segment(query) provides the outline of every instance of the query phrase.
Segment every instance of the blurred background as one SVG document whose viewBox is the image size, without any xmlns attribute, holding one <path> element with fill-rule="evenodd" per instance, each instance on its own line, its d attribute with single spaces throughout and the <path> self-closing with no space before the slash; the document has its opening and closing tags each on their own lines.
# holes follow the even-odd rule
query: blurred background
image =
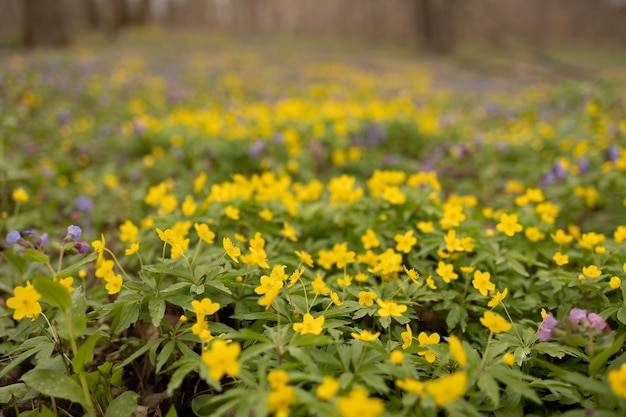
<svg viewBox="0 0 626 417">
<path fill-rule="evenodd" d="M 521 47 L 539 55 L 549 48 L 601 48 L 624 51 L 626 43 L 626 0 L 0 0 L 0 46 L 55 46 L 71 44 L 90 32 L 98 32 L 114 39 L 125 28 L 141 25 L 204 30 L 219 34 L 239 36 L 278 35 L 312 37 L 400 45 L 440 54 L 447 54 L 471 44 L 482 44 L 494 49 Z"/>
</svg>

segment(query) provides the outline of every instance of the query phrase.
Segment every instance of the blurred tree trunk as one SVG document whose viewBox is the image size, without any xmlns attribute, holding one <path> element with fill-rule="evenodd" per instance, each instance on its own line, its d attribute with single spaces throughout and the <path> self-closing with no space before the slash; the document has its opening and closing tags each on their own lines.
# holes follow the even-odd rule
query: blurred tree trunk
<svg viewBox="0 0 626 417">
<path fill-rule="evenodd" d="M 100 2 L 101 17 L 105 32 L 108 36 L 113 37 L 117 36 L 121 29 L 129 23 L 129 15 L 126 0 L 105 0 Z"/>
<path fill-rule="evenodd" d="M 23 24 L 23 39 L 24 45 L 28 47 L 45 46 L 62 46 L 66 45 L 70 42 L 70 38 L 67 21 L 67 16 L 64 0 L 22 0 Z"/>
<path fill-rule="evenodd" d="M 134 20 L 133 18 L 134 23 L 141 25 L 145 25 L 149 22 L 151 14 L 151 9 L 150 0 L 139 0 L 134 15 Z"/>
<path fill-rule="evenodd" d="M 97 0 L 84 0 L 85 6 L 87 25 L 88 29 L 97 29 L 100 25 L 100 21 L 98 7 Z"/>
<path fill-rule="evenodd" d="M 416 0 L 417 4 L 416 10 L 417 18 L 417 28 L 419 40 L 423 48 L 430 52 L 437 53 L 448 53 L 453 49 L 455 42 L 454 17 L 455 0 Z"/>
</svg>

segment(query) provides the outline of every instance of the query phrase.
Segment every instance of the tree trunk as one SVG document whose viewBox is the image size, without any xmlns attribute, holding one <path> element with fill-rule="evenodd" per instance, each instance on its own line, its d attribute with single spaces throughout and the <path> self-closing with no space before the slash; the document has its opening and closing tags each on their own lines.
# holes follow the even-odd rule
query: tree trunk
<svg viewBox="0 0 626 417">
<path fill-rule="evenodd" d="M 416 14 L 417 20 L 417 30 L 420 43 L 425 50 L 435 53 L 448 53 L 453 49 L 455 41 L 454 32 L 454 21 L 453 16 L 455 0 L 417 0 Z"/>
<path fill-rule="evenodd" d="M 67 21 L 67 17 L 64 0 L 22 0 L 23 14 L 23 39 L 24 45 L 28 47 L 47 46 L 62 46 L 66 45 L 70 42 L 70 38 Z"/>
</svg>

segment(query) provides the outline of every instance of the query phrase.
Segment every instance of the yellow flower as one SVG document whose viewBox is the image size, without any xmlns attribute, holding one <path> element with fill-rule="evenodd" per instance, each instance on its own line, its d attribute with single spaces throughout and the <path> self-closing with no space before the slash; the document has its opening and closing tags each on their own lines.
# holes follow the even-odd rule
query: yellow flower
<svg viewBox="0 0 626 417">
<path fill-rule="evenodd" d="M 413 393 L 419 396 L 424 396 L 424 384 L 421 382 L 411 378 L 406 378 L 403 380 L 396 380 L 396 386 L 401 389 L 405 391 Z"/>
<path fill-rule="evenodd" d="M 130 256 L 138 252 L 139 248 L 139 242 L 135 242 L 131 244 L 131 246 L 127 249 L 125 250 L 125 254 L 126 256 Z"/>
<path fill-rule="evenodd" d="M 241 352 L 241 346 L 237 343 L 229 343 L 226 341 L 217 339 L 212 342 L 211 348 L 202 353 L 202 362 L 208 366 L 209 366 L 209 377 L 214 380 L 219 381 L 225 374 L 234 377 L 238 375 L 240 371 L 240 366 L 237 360 Z"/>
<path fill-rule="evenodd" d="M 433 290 L 437 289 L 437 287 L 432 276 L 430 276 L 426 279 L 426 283 L 429 288 Z"/>
<path fill-rule="evenodd" d="M 569 264 L 569 256 L 560 252 L 556 252 L 553 257 L 553 259 L 558 266 L 562 266 L 567 264 L 568 262 Z"/>
<path fill-rule="evenodd" d="M 383 301 L 377 298 L 377 304 L 380 306 L 377 312 L 379 316 L 383 317 L 387 317 L 391 316 L 396 317 L 400 317 L 407 309 L 407 305 L 399 305 L 392 300 L 388 301 Z"/>
<path fill-rule="evenodd" d="M 505 288 L 503 292 L 498 291 L 492 298 L 487 305 L 488 305 L 488 307 L 492 309 L 494 308 L 502 302 L 506 297 L 508 293 L 508 288 Z"/>
<path fill-rule="evenodd" d="M 367 229 L 365 233 L 361 238 L 361 241 L 365 250 L 375 248 L 380 246 L 380 243 L 375 233 L 372 229 Z"/>
<path fill-rule="evenodd" d="M 503 213 L 500 218 L 500 223 L 496 224 L 496 229 L 510 237 L 514 236 L 516 232 L 520 232 L 524 229 L 518 222 L 518 217 L 515 213 L 510 215 Z"/>
<path fill-rule="evenodd" d="M 239 209 L 231 205 L 228 205 L 225 209 L 224 214 L 229 218 L 236 221 L 240 219 L 240 213 Z"/>
<path fill-rule="evenodd" d="M 100 266 L 104 260 L 105 239 L 103 234 L 101 234 L 101 240 L 97 240 L 92 242 L 92 246 L 94 250 L 98 255 L 96 262 L 96 267 Z"/>
<path fill-rule="evenodd" d="M 120 238 L 120 242 L 133 242 L 137 241 L 137 235 L 139 230 L 137 226 L 130 220 L 126 220 L 123 224 L 118 227 L 121 233 Z"/>
<path fill-rule="evenodd" d="M 286 385 L 281 385 L 270 392 L 266 398 L 269 412 L 274 414 L 278 417 L 285 417 L 289 415 L 290 409 L 297 401 L 297 397 L 292 386 Z"/>
<path fill-rule="evenodd" d="M 303 317 L 303 323 L 293 323 L 293 330 L 301 334 L 301 335 L 310 334 L 318 335 L 322 332 L 325 319 L 323 315 L 318 316 L 320 317 L 314 318 L 310 313 L 306 313 Z"/>
<path fill-rule="evenodd" d="M 106 283 L 105 288 L 110 295 L 116 294 L 120 292 L 123 282 L 122 276 L 120 275 L 110 274 L 112 275 L 105 276 L 104 279 Z"/>
<path fill-rule="evenodd" d="M 22 188 L 21 187 L 16 189 L 12 192 L 12 200 L 18 203 L 24 203 L 28 202 L 30 198 L 28 193 Z"/>
<path fill-rule="evenodd" d="M 407 269 L 407 267 L 405 266 L 403 266 L 404 270 L 414 283 L 419 285 L 418 278 L 419 280 L 420 274 L 414 269 Z"/>
<path fill-rule="evenodd" d="M 348 396 L 341 396 L 337 401 L 337 407 L 342 417 L 376 417 L 384 412 L 384 404 L 382 400 L 377 398 L 370 398 L 367 391 L 363 387 L 358 387 L 353 389 Z"/>
<path fill-rule="evenodd" d="M 611 370 L 607 374 L 607 379 L 613 392 L 622 398 L 626 399 L 626 363 L 622 364 L 620 368 Z"/>
<path fill-rule="evenodd" d="M 270 387 L 274 388 L 278 388 L 287 384 L 289 380 L 288 374 L 284 370 L 275 370 L 270 372 L 267 376 L 267 380 L 270 385 Z"/>
<path fill-rule="evenodd" d="M 322 275 L 318 274 L 312 284 L 314 292 L 317 295 L 327 295 L 330 293 L 330 289 L 328 288 L 323 280 Z"/>
<path fill-rule="evenodd" d="M 440 337 L 438 333 L 432 333 L 429 337 L 425 332 L 421 332 L 418 336 L 418 341 L 421 348 L 427 345 L 435 345 L 440 343 Z M 419 351 L 417 355 L 424 356 L 429 363 L 433 363 L 436 359 L 436 355 L 434 351 L 429 350 Z"/>
<path fill-rule="evenodd" d="M 187 195 L 184 200 L 181 206 L 181 210 L 185 216 L 189 216 L 193 215 L 196 212 L 197 208 L 192 195 Z"/>
<path fill-rule="evenodd" d="M 503 357 L 503 361 L 506 365 L 511 367 L 512 366 L 515 364 L 515 355 L 511 352 L 506 352 Z"/>
<path fill-rule="evenodd" d="M 330 297 L 333 303 L 338 306 L 342 305 L 343 303 L 336 292 L 331 292 Z"/>
<path fill-rule="evenodd" d="M 483 296 L 487 296 L 489 291 L 495 290 L 495 284 L 490 281 L 490 272 L 483 272 L 476 270 L 474 274 L 474 278 L 472 282 L 473 287 L 479 291 Z"/>
<path fill-rule="evenodd" d="M 508 322 L 501 316 L 496 313 L 490 311 L 486 311 L 481 319 L 480 317 L 480 322 L 491 331 L 495 333 L 507 332 L 513 326 Z"/>
<path fill-rule="evenodd" d="M 621 225 L 619 226 L 618 226 L 614 233 L 614 239 L 617 244 L 621 244 L 622 242 L 626 241 L 626 225 Z"/>
<path fill-rule="evenodd" d="M 339 380 L 336 379 L 330 376 L 325 376 L 322 382 L 316 389 L 316 395 L 322 400 L 326 401 L 330 399 L 335 396 L 339 389 Z"/>
<path fill-rule="evenodd" d="M 460 397 L 464 394 L 467 385 L 468 377 L 466 373 L 461 371 L 446 375 L 436 380 L 425 382 L 425 390 L 433 399 L 438 406 L 442 406 Z"/>
<path fill-rule="evenodd" d="M 200 301 L 194 300 L 190 301 L 194 311 L 197 315 L 201 315 L 205 316 L 212 315 L 220 309 L 220 304 L 212 302 L 211 298 L 204 298 Z"/>
<path fill-rule="evenodd" d="M 33 322 L 41 314 L 42 310 L 41 306 L 38 301 L 42 296 L 37 292 L 32 284 L 28 280 L 26 286 L 17 286 L 14 290 L 14 296 L 7 299 L 6 306 L 14 310 L 13 319 L 20 320 L 25 317 L 31 318 Z"/>
<path fill-rule="evenodd" d="M 390 357 L 390 361 L 395 364 L 398 365 L 402 364 L 404 360 L 404 354 L 401 352 L 403 351 L 395 350 L 391 352 Z"/>
<path fill-rule="evenodd" d="M 551 237 L 554 242 L 559 245 L 571 242 L 573 240 L 573 236 L 566 234 L 562 229 L 558 229 L 555 234 L 550 234 Z"/>
<path fill-rule="evenodd" d="M 231 240 L 227 237 L 223 237 L 223 246 L 226 251 L 226 252 L 232 259 L 234 262 L 239 263 L 238 257 L 241 256 L 241 252 L 239 248 L 235 246 Z"/>
<path fill-rule="evenodd" d="M 582 268 L 582 271 L 585 277 L 592 279 L 598 278 L 601 274 L 601 270 L 599 269 L 594 265 L 590 265 Z"/>
<path fill-rule="evenodd" d="M 534 226 L 530 226 L 532 227 L 528 227 L 525 231 L 525 235 L 528 240 L 532 242 L 537 242 L 542 240 L 545 239 L 545 233 L 544 233 L 538 228 Z"/>
<path fill-rule="evenodd" d="M 194 223 L 194 227 L 197 233 L 201 240 L 209 244 L 210 244 L 214 243 L 215 233 L 210 230 L 207 224 L 204 224 Z"/>
<path fill-rule="evenodd" d="M 407 323 L 406 326 L 406 331 L 401 333 L 401 337 L 403 341 L 402 348 L 402 349 L 406 349 L 411 346 L 413 338 L 413 335 L 411 327 Z"/>
<path fill-rule="evenodd" d="M 443 261 L 439 261 L 436 270 L 437 274 L 441 276 L 445 283 L 450 283 L 450 281 L 458 279 L 458 275 L 454 271 L 454 266 L 451 264 L 447 264 Z"/>
<path fill-rule="evenodd" d="M 358 294 L 359 299 L 358 301 L 359 305 L 364 305 L 369 307 L 373 305 L 373 300 L 377 298 L 377 294 L 373 292 L 369 291 L 360 291 Z"/>
<path fill-rule="evenodd" d="M 69 293 L 73 292 L 74 290 L 73 285 L 72 287 L 73 281 L 73 277 L 67 277 L 59 280 L 59 284 L 66 288 Z"/>
<path fill-rule="evenodd" d="M 259 212 L 259 217 L 267 221 L 271 221 L 273 217 L 273 213 L 272 212 L 269 208 L 266 208 Z"/>
<path fill-rule="evenodd" d="M 421 221 L 417 223 L 417 228 L 423 233 L 430 233 L 434 231 L 434 226 L 432 221 Z"/>
<path fill-rule="evenodd" d="M 305 251 L 295 251 L 296 256 L 297 255 L 301 262 L 311 268 L 314 266 L 314 263 L 311 255 Z"/>
<path fill-rule="evenodd" d="M 294 242 L 298 242 L 298 238 L 295 229 L 292 227 L 286 222 L 284 222 L 283 225 L 283 229 L 281 230 L 281 234 L 288 239 Z"/>
<path fill-rule="evenodd" d="M 610 279 L 609 284 L 610 288 L 615 289 L 617 289 L 621 287 L 621 279 L 616 276 L 614 276 Z"/>
<path fill-rule="evenodd" d="M 409 253 L 412 247 L 417 243 L 417 239 L 413 236 L 413 232 L 414 231 L 410 230 L 403 234 L 396 234 L 394 239 L 397 243 L 395 249 L 400 252 Z"/>
<path fill-rule="evenodd" d="M 369 342 L 377 340 L 380 335 L 380 331 L 373 334 L 369 331 L 365 330 L 360 333 L 352 332 L 351 335 L 353 338 L 364 342 Z"/>
<path fill-rule="evenodd" d="M 466 353 L 463 348 L 462 344 L 459 338 L 454 335 L 450 335 L 448 342 L 450 351 L 452 355 L 455 360 L 459 365 L 464 366 L 467 364 L 467 357 Z"/>
</svg>

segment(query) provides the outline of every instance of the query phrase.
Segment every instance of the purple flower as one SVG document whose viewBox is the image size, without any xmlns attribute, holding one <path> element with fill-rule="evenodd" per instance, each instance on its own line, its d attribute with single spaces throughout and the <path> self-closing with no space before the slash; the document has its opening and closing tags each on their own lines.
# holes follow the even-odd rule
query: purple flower
<svg viewBox="0 0 626 417">
<path fill-rule="evenodd" d="M 548 313 L 548 315 L 544 317 L 542 324 L 539 326 L 537 336 L 540 341 L 546 341 L 550 339 L 553 335 L 553 329 L 559 324 L 552 314 L 553 313 Z"/>
<path fill-rule="evenodd" d="M 67 227 L 67 234 L 66 239 L 69 240 L 76 242 L 79 240 L 82 234 L 82 230 L 79 226 L 71 225 Z"/>
<path fill-rule="evenodd" d="M 16 244 L 21 239 L 21 235 L 18 231 L 14 230 L 7 234 L 6 239 L 7 243 L 13 245 L 11 244 Z"/>
<path fill-rule="evenodd" d="M 48 234 L 49 233 L 45 232 L 40 236 L 40 244 L 43 246 L 47 245 L 49 243 L 49 239 Z"/>
<path fill-rule="evenodd" d="M 549 340 L 553 335 L 553 334 L 552 330 L 547 328 L 543 324 L 539 326 L 537 336 L 540 341 L 544 342 Z"/>
<path fill-rule="evenodd" d="M 574 308 L 570 311 L 569 320 L 569 321 L 573 323 L 574 324 L 578 324 L 583 320 L 587 318 L 587 311 L 582 309 Z"/>
<path fill-rule="evenodd" d="M 90 246 L 87 242 L 81 241 L 77 243 L 77 250 L 79 254 L 86 254 L 90 252 Z"/>
<path fill-rule="evenodd" d="M 75 204 L 78 210 L 84 211 L 88 212 L 92 210 L 94 205 L 92 200 L 88 198 L 83 196 L 79 196 L 76 200 Z"/>
<path fill-rule="evenodd" d="M 588 160 L 585 158 L 583 157 L 578 159 L 577 164 L 579 171 L 581 174 L 585 174 L 588 173 L 590 168 Z"/>
<path fill-rule="evenodd" d="M 587 320 L 592 328 L 597 330 L 600 331 L 604 330 L 606 328 L 607 324 L 598 313 L 589 313 L 587 316 Z"/>
<path fill-rule="evenodd" d="M 551 329 L 557 326 L 558 325 L 558 321 L 556 320 L 552 314 L 553 313 L 548 313 L 548 314 L 544 319 L 543 324 L 549 329 Z"/>
<path fill-rule="evenodd" d="M 248 153 L 251 158 L 257 157 L 261 154 L 265 147 L 266 142 L 262 139 L 258 139 L 252 143 L 249 148 L 249 149 Z"/>
</svg>

